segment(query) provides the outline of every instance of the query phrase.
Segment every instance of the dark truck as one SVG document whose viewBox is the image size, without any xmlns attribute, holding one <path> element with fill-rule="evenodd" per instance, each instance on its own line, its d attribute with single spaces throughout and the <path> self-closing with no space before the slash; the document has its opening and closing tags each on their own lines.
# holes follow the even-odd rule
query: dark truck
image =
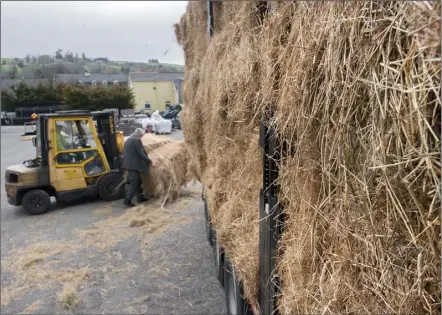
<svg viewBox="0 0 442 315">
<path fill-rule="evenodd" d="M 39 106 L 21 107 L 15 109 L 15 115 L 7 115 L 8 113 L 3 116 L 1 121 L 2 125 L 23 125 L 32 121 L 32 114 L 45 114 L 54 113 L 62 110 L 62 105 L 54 105 L 50 104 L 50 105 Z"/>
<path fill-rule="evenodd" d="M 13 125 L 14 124 L 24 125 L 25 122 L 29 122 L 32 121 L 32 117 L 31 119 L 32 114 L 45 114 L 54 113 L 62 110 L 62 105 L 46 105 L 44 106 L 22 107 L 18 108 L 17 107 L 15 111 L 16 115 Z"/>
</svg>

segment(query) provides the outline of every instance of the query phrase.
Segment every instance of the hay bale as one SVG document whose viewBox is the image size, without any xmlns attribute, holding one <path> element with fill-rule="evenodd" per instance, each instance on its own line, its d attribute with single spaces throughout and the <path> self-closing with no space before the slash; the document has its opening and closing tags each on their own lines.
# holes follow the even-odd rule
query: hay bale
<svg viewBox="0 0 442 315">
<path fill-rule="evenodd" d="M 173 141 L 173 139 L 167 136 L 162 136 L 151 134 L 146 134 L 141 138 L 145 150 L 148 154 L 158 148 L 172 141 Z"/>
<path fill-rule="evenodd" d="M 275 117 L 270 123 L 293 154 L 285 154 L 280 165 L 279 194 L 287 219 L 279 249 L 278 272 L 282 279 L 281 295 L 278 301 L 280 313 L 421 313 L 440 314 L 440 228 L 438 224 L 440 203 L 440 2 L 272 2 L 270 12 L 265 14 L 259 2 L 225 2 L 217 3 L 214 12 L 216 34 L 209 42 L 207 32 L 206 3 L 189 2 L 186 13 L 176 27 L 177 36 L 185 54 L 186 67 L 183 94 L 185 104 L 182 119 L 187 151 L 196 177 L 203 181 L 217 234 L 245 287 L 245 297 L 252 302 L 257 302 L 258 210 L 261 169 L 256 125 L 270 109 Z"/>
<path fill-rule="evenodd" d="M 189 171 L 189 160 L 185 145 L 183 141 L 179 141 L 167 136 L 159 136 L 151 134 L 145 134 L 142 139 L 143 146 L 153 163 L 155 167 L 150 167 L 148 173 L 141 173 L 143 192 L 145 196 L 163 198 L 163 204 L 177 199 L 180 195 L 181 187 L 189 182 L 192 177 Z"/>
<path fill-rule="evenodd" d="M 150 158 L 155 166 L 149 168 L 148 173 L 142 174 L 143 189 L 144 195 L 154 197 L 162 198 L 164 202 L 167 202 L 175 200 L 180 196 L 181 187 L 188 182 L 187 172 L 188 160 L 187 154 L 184 142 L 170 139 L 170 141 L 160 146 L 148 153 Z M 145 146 L 146 152 L 147 150 L 146 144 Z"/>
</svg>

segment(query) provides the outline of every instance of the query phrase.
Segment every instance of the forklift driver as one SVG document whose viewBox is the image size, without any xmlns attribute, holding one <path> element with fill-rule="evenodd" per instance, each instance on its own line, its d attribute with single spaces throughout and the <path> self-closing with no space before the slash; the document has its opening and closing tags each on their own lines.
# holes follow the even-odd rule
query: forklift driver
<svg viewBox="0 0 442 315">
<path fill-rule="evenodd" d="M 62 134 L 63 128 L 63 126 L 59 125 L 57 125 L 56 128 L 56 132 L 57 150 L 60 151 L 61 151 L 69 149 L 68 144 L 65 138 Z"/>
<path fill-rule="evenodd" d="M 62 125 L 56 125 L 56 139 L 57 151 L 60 151 L 72 149 L 73 147 L 66 139 L 66 137 L 62 134 L 65 133 Z M 62 153 L 58 155 L 58 162 L 62 164 L 68 164 L 77 163 L 81 160 L 82 160 L 81 154 L 83 153 L 80 152 L 70 152 L 66 153 Z"/>
</svg>

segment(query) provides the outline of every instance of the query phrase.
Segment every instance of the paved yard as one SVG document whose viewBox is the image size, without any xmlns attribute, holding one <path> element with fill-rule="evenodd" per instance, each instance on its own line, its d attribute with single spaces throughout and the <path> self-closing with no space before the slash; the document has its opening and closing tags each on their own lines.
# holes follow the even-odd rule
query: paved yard
<svg viewBox="0 0 442 315">
<path fill-rule="evenodd" d="M 193 186 L 186 190 L 182 199 L 161 209 L 159 201 L 151 201 L 142 206 L 126 210 L 122 208 L 122 202 L 105 202 L 97 200 L 64 206 L 55 205 L 49 213 L 39 216 L 29 216 L 20 209 L 7 204 L 4 188 L 4 172 L 6 167 L 34 157 L 35 151 L 30 141 L 21 142 L 19 137 L 24 127 L 1 127 L 1 174 L 2 178 L 1 199 L 1 314 L 29 313 L 40 314 L 72 313 L 77 314 L 132 314 L 136 313 L 159 314 L 225 314 L 224 293 L 213 273 L 211 249 L 205 238 L 203 209 L 198 188 Z M 181 132 L 174 132 L 173 137 L 182 138 Z"/>
</svg>

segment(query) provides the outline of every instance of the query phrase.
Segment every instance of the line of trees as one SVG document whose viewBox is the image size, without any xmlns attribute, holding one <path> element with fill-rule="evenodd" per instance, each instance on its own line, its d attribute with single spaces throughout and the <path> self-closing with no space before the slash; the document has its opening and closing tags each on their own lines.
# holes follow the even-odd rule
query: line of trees
<svg viewBox="0 0 442 315">
<path fill-rule="evenodd" d="M 39 64 L 41 65 L 50 64 L 56 61 L 65 61 L 73 63 L 90 62 L 96 60 L 100 60 L 104 62 L 109 62 L 108 58 L 102 57 L 91 59 L 87 58 L 83 52 L 80 57 L 78 53 L 74 53 L 67 51 L 63 53 L 63 49 L 58 49 L 53 56 L 46 54 L 37 56 L 29 55 L 29 54 L 25 56 L 24 60 L 17 58 L 12 59 L 12 63 L 20 68 L 23 68 L 25 64 Z M 5 65 L 8 63 L 4 59 L 1 64 Z"/>
<path fill-rule="evenodd" d="M 79 54 L 59 49 L 52 55 L 48 54 L 36 56 L 28 55 L 23 58 L 2 59 L 1 65 L 0 78 L 16 79 L 20 78 L 29 79 L 47 79 L 51 80 L 58 74 L 75 74 L 87 72 L 92 73 L 123 73 L 127 74 L 130 72 L 157 71 L 163 73 L 184 71 L 182 66 L 167 64 L 163 64 L 157 59 L 149 59 L 148 63 L 140 62 L 114 62 L 105 57 L 89 58 L 83 53 Z"/>
<path fill-rule="evenodd" d="M 15 79 L 20 77 L 33 78 L 40 78 L 51 79 L 55 74 L 76 73 L 81 73 L 89 70 L 87 65 L 92 65 L 97 73 L 118 73 L 119 71 L 118 66 L 114 69 L 109 69 L 104 65 L 98 64 L 94 66 L 95 61 L 100 61 L 106 65 L 109 61 L 107 57 L 101 57 L 93 59 L 87 58 L 83 52 L 80 57 L 78 53 L 73 53 L 68 51 L 64 52 L 62 49 L 58 49 L 53 56 L 48 54 L 36 56 L 26 55 L 24 59 L 16 58 L 11 59 L 10 61 L 2 60 L 2 70 L 1 75 L 10 79 Z"/>
<path fill-rule="evenodd" d="M 80 57 L 78 53 L 74 53 L 67 51 L 63 53 L 63 49 L 58 49 L 53 56 L 49 55 L 42 55 L 38 56 L 26 55 L 25 60 L 26 63 L 29 64 L 35 63 L 40 64 L 49 64 L 55 62 L 56 60 L 61 61 L 65 61 L 73 63 L 78 63 L 87 61 L 91 61 L 91 59 L 87 58 L 85 54 L 83 53 L 82 52 Z M 100 58 L 104 60 L 106 59 L 107 61 L 107 58 Z"/>
<path fill-rule="evenodd" d="M 1 91 L 1 97 L 2 111 L 11 112 L 20 107 L 34 107 L 61 104 L 67 110 L 102 110 L 108 108 L 133 109 L 135 105 L 133 93 L 129 87 L 117 85 L 107 86 L 87 86 L 59 84 L 54 86 L 40 83 L 35 86 L 26 85 L 23 81 L 9 90 Z"/>
</svg>

